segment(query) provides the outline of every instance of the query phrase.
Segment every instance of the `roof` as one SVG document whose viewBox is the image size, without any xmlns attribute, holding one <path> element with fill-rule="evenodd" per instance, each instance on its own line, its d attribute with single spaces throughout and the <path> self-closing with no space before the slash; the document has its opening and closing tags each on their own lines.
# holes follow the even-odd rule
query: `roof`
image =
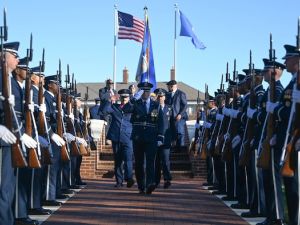
<svg viewBox="0 0 300 225">
<path fill-rule="evenodd" d="M 86 87 L 88 87 L 89 93 L 88 100 L 93 102 L 95 98 L 98 97 L 99 89 L 105 87 L 105 83 L 104 82 L 100 82 L 98 83 L 77 83 L 77 89 L 78 93 L 81 93 L 81 96 L 85 96 L 86 91 Z M 178 89 L 179 89 L 186 93 L 187 99 L 189 101 L 195 101 L 197 100 L 198 90 L 183 82 L 179 81 L 178 83 L 177 81 Z M 124 89 L 128 88 L 130 84 L 135 84 L 136 86 L 136 82 L 129 82 L 127 83 L 117 82 L 117 90 Z M 166 82 L 157 82 L 157 88 L 162 88 L 167 89 Z M 200 91 L 199 95 L 200 99 L 204 99 L 204 93 Z"/>
</svg>

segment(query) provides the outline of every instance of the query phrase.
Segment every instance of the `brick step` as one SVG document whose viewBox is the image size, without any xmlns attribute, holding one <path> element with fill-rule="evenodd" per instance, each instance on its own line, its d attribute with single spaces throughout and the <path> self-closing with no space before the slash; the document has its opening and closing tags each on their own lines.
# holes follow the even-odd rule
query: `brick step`
<svg viewBox="0 0 300 225">
<path fill-rule="evenodd" d="M 171 174 L 173 179 L 180 178 L 180 179 L 183 178 L 193 178 L 194 176 L 192 172 L 193 171 L 187 170 L 184 170 L 180 171 L 171 171 Z"/>
</svg>

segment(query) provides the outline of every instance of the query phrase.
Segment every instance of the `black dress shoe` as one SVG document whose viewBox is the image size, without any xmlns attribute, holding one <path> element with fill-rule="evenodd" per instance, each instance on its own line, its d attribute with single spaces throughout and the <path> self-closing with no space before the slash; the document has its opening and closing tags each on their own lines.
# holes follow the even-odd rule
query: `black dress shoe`
<svg viewBox="0 0 300 225">
<path fill-rule="evenodd" d="M 217 187 L 213 186 L 210 186 L 206 189 L 209 190 L 217 190 Z"/>
<path fill-rule="evenodd" d="M 226 193 L 222 191 L 217 190 L 219 191 L 213 191 L 212 194 L 215 195 L 224 195 Z"/>
<path fill-rule="evenodd" d="M 255 224 L 258 225 L 270 225 L 270 221 L 267 219 L 263 220 L 265 221 Z"/>
<path fill-rule="evenodd" d="M 231 206 L 230 207 L 234 209 L 249 209 L 249 208 L 246 204 L 240 203 L 234 203 L 236 204 L 231 204 Z"/>
<path fill-rule="evenodd" d="M 82 186 L 80 185 L 84 186 L 88 184 L 86 182 L 78 181 L 80 182 L 76 182 L 76 185 Z"/>
<path fill-rule="evenodd" d="M 127 188 L 131 188 L 134 184 L 135 183 L 134 179 L 129 179 L 127 182 Z"/>
<path fill-rule="evenodd" d="M 275 219 L 277 220 L 273 220 L 268 224 L 273 225 L 284 225 L 284 224 L 283 220 L 279 219 Z"/>
<path fill-rule="evenodd" d="M 164 185 L 164 189 L 167 189 L 171 186 L 171 182 L 169 181 L 165 181 Z"/>
<path fill-rule="evenodd" d="M 35 208 L 33 209 L 29 209 L 28 212 L 29 215 L 48 215 L 52 214 L 52 211 L 47 209 L 41 208 Z"/>
<path fill-rule="evenodd" d="M 237 199 L 232 196 L 225 196 L 221 198 L 221 200 L 226 201 L 234 201 Z"/>
<path fill-rule="evenodd" d="M 202 186 L 213 186 L 213 184 L 211 183 L 203 183 Z"/>
<path fill-rule="evenodd" d="M 152 193 L 155 189 L 155 184 L 151 184 L 147 187 L 146 192 L 146 194 L 150 194 L 148 195 L 152 194 Z"/>
<path fill-rule="evenodd" d="M 114 185 L 115 188 L 119 188 L 123 187 L 123 184 L 122 183 L 118 183 Z"/>
<path fill-rule="evenodd" d="M 139 194 L 145 194 L 145 193 L 144 189 L 139 189 Z"/>
<path fill-rule="evenodd" d="M 75 191 L 68 189 L 64 189 L 60 191 L 62 192 L 60 193 L 65 194 L 75 194 Z"/>
<path fill-rule="evenodd" d="M 15 225 L 37 225 L 40 223 L 36 220 L 33 220 L 28 217 L 26 218 L 16 218 L 15 221 Z"/>
<path fill-rule="evenodd" d="M 83 188 L 78 185 L 71 185 L 70 188 L 73 189 L 81 189 Z"/>
<path fill-rule="evenodd" d="M 265 215 L 264 215 L 260 213 L 261 214 L 250 212 L 252 211 L 247 211 L 249 212 L 245 212 L 241 213 L 241 216 L 245 218 L 250 218 L 261 217 L 265 217 Z"/>
<path fill-rule="evenodd" d="M 59 194 L 61 195 L 57 195 L 56 198 L 57 199 L 62 200 L 70 198 L 68 197 L 70 196 L 63 194 Z"/>
<path fill-rule="evenodd" d="M 62 203 L 55 200 L 47 200 L 43 202 L 43 206 L 61 206 L 62 204 Z"/>
</svg>

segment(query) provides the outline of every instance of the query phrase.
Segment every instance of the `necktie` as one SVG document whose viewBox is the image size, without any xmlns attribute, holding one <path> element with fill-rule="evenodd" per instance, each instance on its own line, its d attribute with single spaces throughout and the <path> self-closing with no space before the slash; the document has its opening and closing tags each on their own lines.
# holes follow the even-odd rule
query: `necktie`
<svg viewBox="0 0 300 225">
<path fill-rule="evenodd" d="M 147 102 L 145 101 L 143 101 L 145 111 L 147 112 L 145 113 L 148 113 L 147 106 Z"/>
</svg>

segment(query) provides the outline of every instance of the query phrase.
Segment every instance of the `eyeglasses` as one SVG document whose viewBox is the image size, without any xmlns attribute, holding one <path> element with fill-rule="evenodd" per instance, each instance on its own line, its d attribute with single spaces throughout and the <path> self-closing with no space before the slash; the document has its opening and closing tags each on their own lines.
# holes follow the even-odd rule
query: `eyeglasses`
<svg viewBox="0 0 300 225">
<path fill-rule="evenodd" d="M 8 52 L 11 54 L 17 59 L 19 58 L 19 55 L 17 53 L 13 52 Z"/>
</svg>

